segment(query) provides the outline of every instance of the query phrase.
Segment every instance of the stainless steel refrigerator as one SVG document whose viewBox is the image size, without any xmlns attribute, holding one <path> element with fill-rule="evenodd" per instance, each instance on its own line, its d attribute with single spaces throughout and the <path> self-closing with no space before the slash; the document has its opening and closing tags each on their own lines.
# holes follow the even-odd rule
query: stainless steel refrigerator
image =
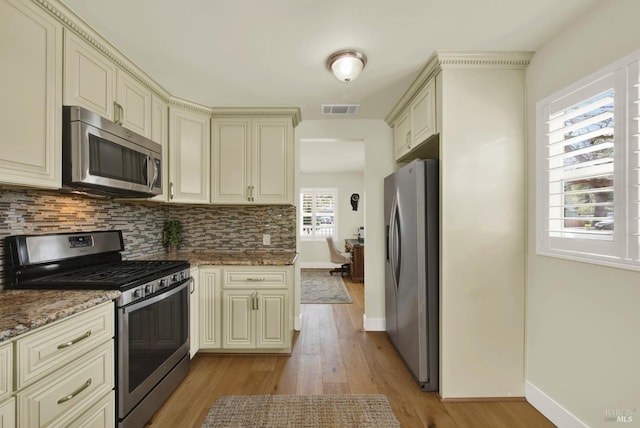
<svg viewBox="0 0 640 428">
<path fill-rule="evenodd" d="M 386 329 L 391 341 L 424 391 L 438 391 L 439 383 L 439 179 L 437 160 L 415 160 L 385 178 L 385 220 L 386 242 L 385 281 Z"/>
</svg>

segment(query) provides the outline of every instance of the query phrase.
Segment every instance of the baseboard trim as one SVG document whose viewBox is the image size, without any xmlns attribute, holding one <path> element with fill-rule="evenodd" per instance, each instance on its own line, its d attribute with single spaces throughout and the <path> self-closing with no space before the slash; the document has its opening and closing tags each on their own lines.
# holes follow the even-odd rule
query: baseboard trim
<svg viewBox="0 0 640 428">
<path fill-rule="evenodd" d="M 300 262 L 300 268 L 303 269 L 332 269 L 340 266 L 340 265 L 329 262 Z"/>
<path fill-rule="evenodd" d="M 548 395 L 526 379 L 525 384 L 525 396 L 528 402 L 539 411 L 553 423 L 557 426 L 565 428 L 588 428 L 588 425 L 583 422 Z"/>
<path fill-rule="evenodd" d="M 363 326 L 365 331 L 386 331 L 386 323 L 384 318 L 367 318 L 366 313 L 363 316 Z"/>
<path fill-rule="evenodd" d="M 444 403 L 452 403 L 475 402 L 525 402 L 527 401 L 525 397 L 519 397 L 509 396 L 507 397 L 476 397 L 454 398 L 441 398 L 440 396 L 440 401 Z"/>
</svg>

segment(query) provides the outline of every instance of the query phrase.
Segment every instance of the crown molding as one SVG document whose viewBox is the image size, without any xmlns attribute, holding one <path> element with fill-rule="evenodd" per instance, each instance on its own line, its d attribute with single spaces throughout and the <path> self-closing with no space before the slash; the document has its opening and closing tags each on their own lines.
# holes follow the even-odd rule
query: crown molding
<svg viewBox="0 0 640 428">
<path fill-rule="evenodd" d="M 119 67 L 124 70 L 129 74 L 137 81 L 165 101 L 168 101 L 169 95 L 159 84 L 151 79 L 134 66 L 133 64 L 125 55 L 95 32 L 84 20 L 64 5 L 58 2 L 51 2 L 44 0 L 31 0 L 36 4 L 58 20 L 66 29 L 71 31 L 81 38 Z"/>
<path fill-rule="evenodd" d="M 168 100 L 168 104 L 173 107 L 176 107 L 208 115 L 210 116 L 212 111 L 211 108 L 202 105 L 188 100 L 170 96 Z"/>
<path fill-rule="evenodd" d="M 466 67 L 479 68 L 519 69 L 526 69 L 534 52 L 518 51 L 482 51 L 478 52 L 474 51 L 438 51 L 437 54 L 441 68 L 462 68 Z"/>
<path fill-rule="evenodd" d="M 121 52 L 100 35 L 85 21 L 62 3 L 57 1 L 37 0 L 30 0 L 35 4 L 59 21 L 67 31 L 71 31 L 119 67 L 124 70 L 136 80 L 170 105 L 176 107 L 216 117 L 244 116 L 261 117 L 291 117 L 295 128 L 301 121 L 301 113 L 299 108 L 290 107 L 276 108 L 213 108 L 171 95 L 160 85 L 151 79 Z"/>
<path fill-rule="evenodd" d="M 435 51 L 429 58 L 426 64 L 403 95 L 385 118 L 385 122 L 391 127 L 399 116 L 412 101 L 425 84 L 442 70 L 459 68 L 514 69 L 512 70 L 526 69 L 534 52 L 518 51 Z"/>
<path fill-rule="evenodd" d="M 259 117 L 263 118 L 268 117 L 287 117 L 291 118 L 294 129 L 301 122 L 301 110 L 297 107 L 267 107 L 263 108 L 255 107 L 238 107 L 226 108 L 222 107 L 220 108 L 212 108 L 212 117 L 215 118 L 240 117 Z"/>
</svg>

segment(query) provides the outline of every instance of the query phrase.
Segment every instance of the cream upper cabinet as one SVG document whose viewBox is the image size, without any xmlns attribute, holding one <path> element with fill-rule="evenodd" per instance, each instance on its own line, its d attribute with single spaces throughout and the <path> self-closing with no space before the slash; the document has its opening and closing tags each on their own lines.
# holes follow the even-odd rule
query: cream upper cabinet
<svg viewBox="0 0 640 428">
<path fill-rule="evenodd" d="M 408 112 L 405 112 L 396 122 L 394 128 L 394 141 L 395 157 L 396 159 L 400 158 L 410 151 L 412 146 L 411 133 L 411 121 Z"/>
<path fill-rule="evenodd" d="M 168 104 L 159 97 L 153 94 L 152 98 L 151 119 L 151 139 L 155 142 L 162 145 L 162 165 L 161 180 L 163 193 L 151 199 L 155 201 L 168 201 L 169 189 L 169 181 L 168 177 L 169 167 L 169 129 L 168 125 L 169 119 Z"/>
<path fill-rule="evenodd" d="M 80 105 L 108 119 L 115 121 L 115 93 L 117 73 L 117 66 L 70 31 L 65 29 L 64 91 L 64 105 Z"/>
<path fill-rule="evenodd" d="M 51 188 L 61 187 L 62 60 L 63 44 L 62 26 L 53 18 L 34 3 L 11 0 L 0 0 L 0 59 L 1 69 L 0 90 L 3 100 L 0 113 L 0 183 Z"/>
<path fill-rule="evenodd" d="M 210 199 L 210 118 L 206 114 L 177 107 L 170 106 L 169 138 L 169 200 L 173 202 L 196 203 L 208 203 Z"/>
<path fill-rule="evenodd" d="M 249 203 L 249 196 L 251 177 L 251 119 L 213 119 L 212 124 L 212 154 L 211 158 L 212 172 L 212 203 L 238 203 L 242 204 Z"/>
<path fill-rule="evenodd" d="M 293 204 L 294 158 L 293 126 L 290 118 L 221 118 L 212 120 L 212 202 L 230 204 Z"/>
<path fill-rule="evenodd" d="M 198 298 L 199 326 L 198 336 L 200 349 L 205 350 L 219 349 L 221 345 L 221 297 L 220 268 L 206 266 L 199 269 L 199 294 Z"/>
<path fill-rule="evenodd" d="M 117 69 L 117 85 L 116 108 L 120 111 L 116 113 L 117 121 L 127 128 L 135 132 L 148 138 L 151 138 L 152 134 L 151 120 L 152 116 L 152 93 L 139 82 L 122 70 Z"/>
<path fill-rule="evenodd" d="M 137 133 L 146 137 L 151 138 L 152 92 L 99 52 L 91 47 L 68 29 L 65 33 L 64 87 L 64 105 L 80 105 Z"/>
<path fill-rule="evenodd" d="M 424 141 L 431 136 L 436 133 L 436 120 L 435 89 L 435 79 L 431 79 L 426 83 L 424 87 L 417 95 L 415 99 L 410 105 L 411 127 L 411 142 L 414 147 Z"/>
<path fill-rule="evenodd" d="M 416 149 L 420 147 L 425 141 L 438 132 L 436 122 L 436 87 L 435 83 L 436 77 L 429 79 L 425 84 L 416 94 L 411 101 L 397 117 L 394 121 L 393 125 L 394 131 L 394 142 L 395 158 L 397 161 L 401 160 L 410 153 L 416 153 Z"/>
</svg>

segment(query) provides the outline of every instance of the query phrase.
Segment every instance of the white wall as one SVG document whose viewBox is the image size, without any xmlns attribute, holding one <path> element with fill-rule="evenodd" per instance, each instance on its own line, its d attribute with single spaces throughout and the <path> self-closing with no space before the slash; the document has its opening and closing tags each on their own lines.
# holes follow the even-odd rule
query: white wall
<svg viewBox="0 0 640 428">
<path fill-rule="evenodd" d="M 441 80 L 442 119 L 440 149 L 441 181 L 441 252 L 440 338 L 441 372 L 440 395 L 444 398 L 508 397 L 524 395 L 525 200 L 523 193 L 526 186 L 524 167 L 525 147 L 525 70 L 497 66 L 477 67 L 451 67 L 443 68 Z"/>
<path fill-rule="evenodd" d="M 633 410 L 633 422 L 624 426 L 640 426 L 640 372 L 640 340 L 640 272 L 625 270 L 535 255 L 535 144 L 535 105 L 537 101 L 619 59 L 640 48 L 640 31 L 638 25 L 640 3 L 636 0 L 612 0 L 600 2 L 593 12 L 581 17 L 536 51 L 528 70 L 528 276 L 526 307 L 526 368 L 527 398 L 560 426 L 584 426 L 579 421 L 594 428 L 618 424 L 605 422 L 605 410 Z"/>
<path fill-rule="evenodd" d="M 383 120 L 372 120 L 343 119 L 339 120 L 324 120 L 302 121 L 296 129 L 296 142 L 299 146 L 299 139 L 328 138 L 364 141 L 365 154 L 364 191 L 361 197 L 364 201 L 360 209 L 364 209 L 364 223 L 366 234 L 365 273 L 365 320 L 364 329 L 369 330 L 384 330 L 384 319 L 385 313 L 384 298 L 384 178 L 394 170 L 393 154 L 392 131 Z M 296 302 L 296 318 L 300 315 L 298 302 Z M 295 291 L 299 296 L 299 288 Z M 296 183 L 298 190 L 300 185 Z M 299 281 L 295 287 L 299 287 Z"/>
<path fill-rule="evenodd" d="M 338 249 L 344 251 L 343 239 L 352 239 L 357 237 L 357 231 L 359 227 L 364 225 L 364 172 L 332 172 L 330 173 L 299 173 L 297 182 L 300 188 L 338 188 L 337 216 L 338 235 L 335 240 Z M 300 239 L 299 252 L 299 257 L 302 268 L 336 267 L 331 261 L 326 239 L 309 241 Z M 360 198 L 357 211 L 352 210 L 350 198 L 353 193 L 358 193 Z"/>
</svg>

